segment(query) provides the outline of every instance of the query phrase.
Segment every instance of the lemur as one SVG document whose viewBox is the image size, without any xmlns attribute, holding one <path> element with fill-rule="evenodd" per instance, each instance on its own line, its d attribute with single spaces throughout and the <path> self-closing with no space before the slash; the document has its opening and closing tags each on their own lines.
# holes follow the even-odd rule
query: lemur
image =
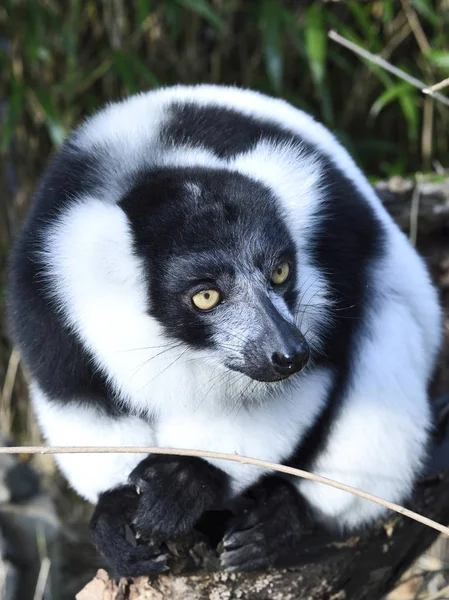
<svg viewBox="0 0 449 600">
<path fill-rule="evenodd" d="M 8 298 L 10 330 L 31 378 L 31 398 L 45 439 L 52 445 L 171 447 L 234 453 L 306 469 L 398 503 L 408 499 L 426 456 L 432 421 L 427 389 L 440 344 L 441 318 L 437 294 L 423 261 L 384 208 L 372 186 L 334 135 L 309 115 L 282 100 L 235 87 L 179 85 L 139 94 L 107 106 L 72 131 L 44 175 L 10 259 Z M 168 570 L 171 560 L 164 541 L 191 532 L 209 510 L 231 510 L 220 545 L 221 568 L 230 571 L 266 569 L 295 556 L 306 522 L 347 531 L 371 523 L 383 514 L 381 506 L 313 481 L 274 475 L 253 466 L 211 459 L 133 454 L 58 455 L 57 462 L 73 489 L 96 506 L 90 526 L 92 541 L 120 575 L 146 574 Z M 128 526 L 144 543 L 135 543 L 124 533 Z M 239 509 L 241 498 L 251 498 L 250 508 Z"/>
</svg>

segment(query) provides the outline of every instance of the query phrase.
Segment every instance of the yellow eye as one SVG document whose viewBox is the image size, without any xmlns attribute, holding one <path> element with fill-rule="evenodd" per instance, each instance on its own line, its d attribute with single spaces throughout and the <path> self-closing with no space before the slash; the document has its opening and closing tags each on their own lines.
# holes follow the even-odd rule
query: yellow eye
<svg viewBox="0 0 449 600">
<path fill-rule="evenodd" d="M 276 285 L 280 285 L 286 282 L 288 278 L 290 270 L 288 262 L 283 262 L 277 266 L 272 274 L 271 279 L 272 283 Z"/>
<path fill-rule="evenodd" d="M 191 298 L 195 306 L 201 310 L 209 310 L 215 307 L 219 303 L 220 299 L 220 293 L 216 290 L 211 289 L 207 290 L 204 290 L 196 294 Z"/>
</svg>

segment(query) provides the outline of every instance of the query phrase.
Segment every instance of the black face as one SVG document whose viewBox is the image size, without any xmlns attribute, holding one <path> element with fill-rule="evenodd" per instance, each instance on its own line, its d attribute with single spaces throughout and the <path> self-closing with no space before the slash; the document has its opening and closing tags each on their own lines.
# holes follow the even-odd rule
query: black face
<svg viewBox="0 0 449 600">
<path fill-rule="evenodd" d="M 196 349 L 206 350 L 225 367 L 243 372 L 254 379 L 272 381 L 282 379 L 299 371 L 307 364 L 309 350 L 306 341 L 294 323 L 296 300 L 296 251 L 272 193 L 262 185 L 240 174 L 221 170 L 181 169 L 170 168 L 142 174 L 138 183 L 120 204 L 130 219 L 135 238 L 135 249 L 148 267 L 148 286 L 151 315 L 161 323 L 170 337 L 183 342 Z"/>
</svg>

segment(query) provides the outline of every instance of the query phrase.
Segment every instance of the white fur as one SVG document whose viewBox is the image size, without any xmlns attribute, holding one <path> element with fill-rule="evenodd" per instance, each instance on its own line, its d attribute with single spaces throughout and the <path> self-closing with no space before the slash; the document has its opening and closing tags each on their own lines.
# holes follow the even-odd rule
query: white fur
<svg viewBox="0 0 449 600">
<path fill-rule="evenodd" d="M 111 419 L 87 406 L 71 405 L 66 406 L 50 401 L 37 385 L 33 385 L 31 391 L 34 408 L 45 439 L 51 446 L 153 446 L 155 442 L 154 434 L 150 425 L 137 417 L 131 416 Z M 144 457 L 140 454 L 101 454 L 61 454 L 55 455 L 57 463 L 73 488 L 83 497 L 94 504 L 98 498 L 98 494 L 126 482 L 129 474 Z"/>
<path fill-rule="evenodd" d="M 196 407 L 178 405 L 177 409 L 160 416 L 156 423 L 135 416 L 117 418 L 107 417 L 86 406 L 63 405 L 50 401 L 37 386 L 33 386 L 32 397 L 38 419 L 48 443 L 59 446 L 145 446 L 197 449 L 240 454 L 270 461 L 277 462 L 290 453 L 297 440 L 312 423 L 322 409 L 332 381 L 332 374 L 327 371 L 321 371 L 303 379 L 298 387 L 286 386 L 283 393 L 278 392 L 266 402 L 246 407 L 238 403 L 234 406 L 220 408 L 209 402 L 203 402 L 204 395 L 209 393 L 216 400 L 216 395 L 224 392 L 212 386 L 197 392 Z M 95 503 L 99 493 L 117 485 L 126 483 L 129 474 L 142 458 L 141 454 L 59 454 L 57 458 L 58 464 L 73 486 L 82 496 Z M 242 464 L 217 460 L 209 460 L 229 474 L 234 492 L 238 492 L 257 480 L 262 473 L 261 469 Z M 171 384 L 181 393 L 173 379 Z"/>
<path fill-rule="evenodd" d="M 238 454 L 275 462 L 290 454 L 296 443 L 315 420 L 323 408 L 326 396 L 329 391 L 333 377 L 331 372 L 322 370 L 302 379 L 295 387 L 288 385 L 276 392 L 262 404 L 248 406 L 237 404 L 233 407 L 227 407 L 219 412 L 209 404 L 203 404 L 193 411 L 189 408 L 165 416 L 156 426 L 157 441 L 160 446 L 173 446 L 179 448 L 193 448 Z M 210 460 L 215 464 L 227 472 L 232 478 L 233 490 L 237 493 L 256 481 L 262 473 L 261 469 L 252 466 L 216 460 Z"/>
<path fill-rule="evenodd" d="M 399 502 L 407 492 L 423 458 L 423 443 L 429 423 L 425 387 L 440 340 L 440 317 L 435 294 L 421 260 L 391 221 L 367 180 L 330 132 L 306 114 L 278 100 L 253 92 L 210 86 L 176 87 L 141 95 L 112 106 L 88 120 L 78 131 L 74 139 L 81 149 L 101 148 L 106 151 L 104 191 L 97 197 L 82 197 L 47 231 L 45 258 L 49 287 L 75 332 L 90 351 L 128 407 L 140 416 L 114 420 L 98 417 L 86 408 L 58 408 L 37 389 L 33 396 L 43 430 L 51 444 L 151 444 L 235 452 L 277 462 L 289 453 L 322 409 L 332 376 L 329 372 L 314 373 L 301 380 L 299 389 L 284 385 L 285 395 L 229 410 L 226 400 L 241 392 L 247 381 L 228 382 L 228 388 L 212 384 L 223 375 L 207 354 L 189 351 L 184 347 L 169 348 L 159 326 L 149 315 L 142 274 L 145 267 L 132 252 L 130 229 L 123 212 L 115 205 L 128 175 L 145 165 L 199 165 L 240 171 L 262 182 L 276 192 L 298 249 L 300 303 L 316 307 L 300 315 L 306 329 L 318 334 L 319 322 L 333 318 L 324 276 L 311 266 L 308 256 L 308 237 L 316 224 L 311 215 L 326 191 L 320 188 L 320 159 L 314 156 L 305 159 L 300 145 L 277 145 L 264 139 L 251 151 L 227 161 L 204 149 L 184 147 L 159 149 L 156 142 L 170 102 L 175 100 L 224 106 L 277 123 L 311 141 L 351 179 L 374 208 L 387 230 L 387 257 L 375 266 L 379 273 L 373 289 L 365 292 L 375 297 L 371 324 L 361 334 L 352 387 L 345 399 L 343 413 L 334 424 L 327 448 L 314 465 L 314 471 Z M 76 490 L 93 502 L 100 491 L 125 480 L 130 469 L 140 460 L 139 454 L 87 457 L 63 456 L 58 462 Z M 355 525 L 377 516 L 378 507 L 318 484 L 301 481 L 298 486 L 325 519 L 337 518 L 342 525 Z M 233 476 L 234 490 L 239 490 L 256 479 L 258 469 L 233 463 L 219 464 Z M 281 302 L 276 308 L 288 318 L 293 318 Z M 156 425 L 149 425 L 149 417 L 154 415 Z M 254 386 L 254 397 L 262 389 Z"/>
<path fill-rule="evenodd" d="M 341 415 L 333 424 L 327 446 L 312 468 L 315 473 L 344 483 L 394 502 L 401 502 L 409 492 L 423 461 L 425 444 L 430 422 L 430 412 L 427 400 L 426 383 L 428 360 L 419 327 L 412 322 L 409 309 L 396 299 L 387 299 L 366 326 L 366 335 L 360 340 L 352 385 L 346 396 Z M 297 486 L 324 518 L 342 526 L 350 527 L 377 517 L 384 510 L 378 505 L 326 486 L 301 479 Z"/>
</svg>

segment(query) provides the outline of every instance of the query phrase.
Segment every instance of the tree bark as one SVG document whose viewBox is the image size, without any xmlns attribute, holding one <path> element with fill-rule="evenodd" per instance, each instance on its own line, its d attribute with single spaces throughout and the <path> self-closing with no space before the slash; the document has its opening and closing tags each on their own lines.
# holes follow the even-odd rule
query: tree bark
<svg viewBox="0 0 449 600">
<path fill-rule="evenodd" d="M 229 574 L 220 572 L 217 551 L 203 538 L 193 536 L 170 546 L 175 562 L 171 574 L 114 582 L 103 569 L 77 596 L 77 600 L 295 600 L 378 600 L 391 590 L 398 578 L 436 539 L 438 532 L 405 517 L 390 513 L 389 519 L 378 523 L 368 531 L 345 538 L 315 530 L 307 531 L 302 539 L 303 551 L 296 567 L 260 573 Z M 418 191 L 410 181 L 397 178 L 376 185 L 378 193 L 387 209 L 402 229 L 408 233 L 412 221 L 417 218 L 418 230 L 418 248 L 426 255 L 434 276 L 441 277 L 442 288 L 446 277 L 449 289 L 449 279 L 446 272 L 441 275 L 441 262 L 447 261 L 448 249 L 444 247 L 444 236 L 449 225 L 449 179 L 439 183 L 421 183 Z M 438 418 L 437 434 L 425 476 L 418 484 L 410 508 L 443 524 L 449 523 L 449 393 L 440 397 L 435 405 Z M 445 373 L 434 390 L 437 395 L 447 391 L 447 362 L 449 354 L 446 349 L 440 367 Z M 449 262 L 445 268 L 449 272 Z"/>
</svg>

